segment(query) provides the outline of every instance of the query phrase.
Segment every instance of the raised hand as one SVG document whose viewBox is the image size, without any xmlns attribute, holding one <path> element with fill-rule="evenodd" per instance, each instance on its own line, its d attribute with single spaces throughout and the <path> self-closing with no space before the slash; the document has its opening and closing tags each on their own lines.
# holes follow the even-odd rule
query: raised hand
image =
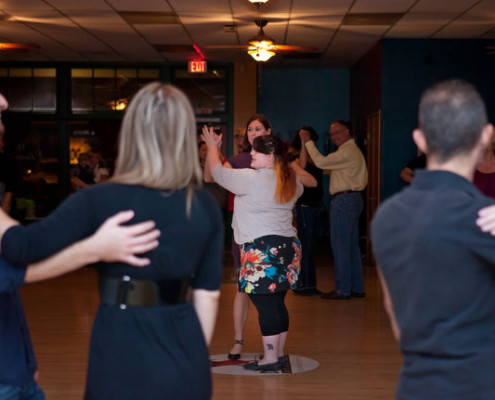
<svg viewBox="0 0 495 400">
<path fill-rule="evenodd" d="M 205 124 L 202 129 L 202 133 L 203 132 L 201 136 L 202 140 L 204 140 L 208 147 L 213 146 L 219 148 L 220 148 L 222 141 L 222 134 L 217 135 L 214 131 L 212 127 L 208 128 Z"/>
</svg>

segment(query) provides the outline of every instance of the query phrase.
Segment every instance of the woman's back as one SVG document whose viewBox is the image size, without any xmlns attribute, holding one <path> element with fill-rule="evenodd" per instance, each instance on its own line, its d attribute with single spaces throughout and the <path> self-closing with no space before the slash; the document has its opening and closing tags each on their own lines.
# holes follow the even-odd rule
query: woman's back
<svg viewBox="0 0 495 400">
<path fill-rule="evenodd" d="M 148 267 L 137 268 L 118 263 L 101 265 L 100 272 L 102 276 L 120 278 L 125 275 L 141 280 L 154 281 L 172 280 L 191 277 L 193 289 L 219 290 L 221 280 L 223 229 L 220 211 L 214 199 L 204 189 L 196 189 L 192 198 L 190 216 L 186 212 L 187 189 L 171 193 L 135 185 L 105 183 L 80 191 L 69 198 L 46 219 L 27 227 L 14 227 L 5 233 L 3 248 L 7 256 L 28 259 L 43 258 L 46 252 L 53 252 L 91 233 L 107 218 L 119 210 L 134 209 L 135 216 L 134 222 L 152 219 L 161 231 L 160 246 L 146 255 L 152 261 Z M 124 310 L 117 305 L 100 304 L 94 323 L 91 341 L 87 385 L 85 399 L 97 400 L 128 399 L 208 399 L 211 394 L 211 379 L 208 361 L 208 351 L 199 322 L 191 301 L 148 307 L 129 307 Z M 194 379 L 195 385 L 189 384 Z"/>
</svg>

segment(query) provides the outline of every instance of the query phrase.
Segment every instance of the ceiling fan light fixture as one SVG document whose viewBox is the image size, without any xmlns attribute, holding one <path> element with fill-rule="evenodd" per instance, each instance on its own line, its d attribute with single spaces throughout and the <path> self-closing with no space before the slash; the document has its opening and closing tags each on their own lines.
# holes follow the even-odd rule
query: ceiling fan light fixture
<svg viewBox="0 0 495 400">
<path fill-rule="evenodd" d="M 252 56 L 257 62 L 264 62 L 268 61 L 271 57 L 275 55 L 276 53 L 268 49 L 256 47 L 250 47 L 248 51 L 248 54 Z"/>
<path fill-rule="evenodd" d="M 266 3 L 270 0 L 249 0 L 249 2 L 254 4 L 261 5 Z"/>
<path fill-rule="evenodd" d="M 250 40 L 249 43 L 252 47 L 261 48 L 268 50 L 272 50 L 271 49 L 273 46 L 273 40 L 269 39 L 270 38 L 266 38 L 262 40 Z"/>
</svg>

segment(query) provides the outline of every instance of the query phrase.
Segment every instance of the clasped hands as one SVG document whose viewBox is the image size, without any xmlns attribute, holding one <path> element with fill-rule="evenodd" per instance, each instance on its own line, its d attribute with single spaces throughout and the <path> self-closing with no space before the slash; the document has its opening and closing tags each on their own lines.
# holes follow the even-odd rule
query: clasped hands
<svg viewBox="0 0 495 400">
<path fill-rule="evenodd" d="M 303 129 L 302 128 L 299 132 L 299 136 L 302 143 L 303 144 L 311 140 L 311 136 L 309 132 Z"/>
</svg>

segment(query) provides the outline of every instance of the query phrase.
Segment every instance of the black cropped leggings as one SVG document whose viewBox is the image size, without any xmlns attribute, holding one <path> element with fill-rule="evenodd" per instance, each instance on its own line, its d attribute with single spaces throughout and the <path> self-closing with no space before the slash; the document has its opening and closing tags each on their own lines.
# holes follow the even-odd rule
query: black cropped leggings
<svg viewBox="0 0 495 400">
<path fill-rule="evenodd" d="M 248 294 L 251 300 L 257 309 L 260 328 L 263 336 L 267 336 L 276 335 L 288 331 L 289 325 L 289 315 L 285 303 L 285 298 L 287 291 L 283 291 L 272 294 Z"/>
</svg>

